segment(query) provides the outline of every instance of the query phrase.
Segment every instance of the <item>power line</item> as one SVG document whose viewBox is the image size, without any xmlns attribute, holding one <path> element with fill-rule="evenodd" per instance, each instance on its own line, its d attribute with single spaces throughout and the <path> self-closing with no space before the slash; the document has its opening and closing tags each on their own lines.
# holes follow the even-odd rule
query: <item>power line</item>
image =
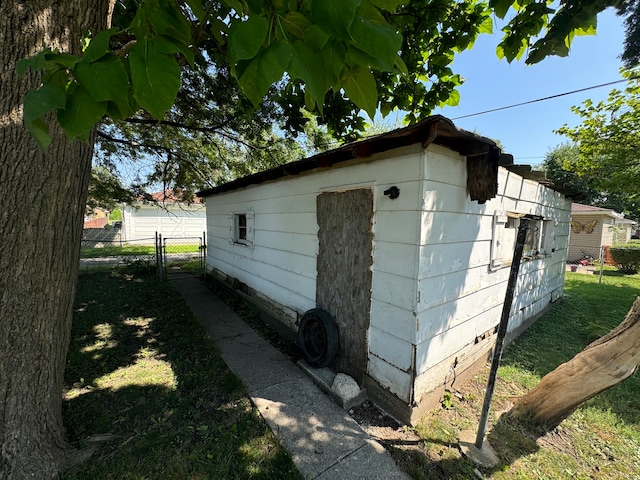
<svg viewBox="0 0 640 480">
<path fill-rule="evenodd" d="M 526 105 L 561 97 L 594 89 L 612 85 L 640 78 L 640 75 L 635 77 L 631 77 L 627 79 L 622 79 L 610 82 L 588 87 L 566 92 L 550 96 L 528 101 L 524 102 L 501 107 L 484 111 L 452 118 L 451 120 L 458 120 L 504 110 Z"/>
</svg>

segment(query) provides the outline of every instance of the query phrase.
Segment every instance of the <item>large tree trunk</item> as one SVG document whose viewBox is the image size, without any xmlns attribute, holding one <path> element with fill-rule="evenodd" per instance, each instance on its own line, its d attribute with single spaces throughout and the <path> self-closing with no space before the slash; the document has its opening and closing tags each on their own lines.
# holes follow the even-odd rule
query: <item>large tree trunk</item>
<svg viewBox="0 0 640 480">
<path fill-rule="evenodd" d="M 623 322 L 605 336 L 592 343 L 572 359 L 546 375 L 532 391 L 518 400 L 512 412 L 516 416 L 531 415 L 536 422 L 549 428 L 553 428 L 566 418 L 580 405 L 597 394 L 614 386 L 634 374 L 640 364 L 640 298 L 638 296 Z"/>
<path fill-rule="evenodd" d="M 59 0 L 0 0 L 0 178 L 0 479 L 54 478 L 72 456 L 64 438 L 61 413 L 61 399 L 65 361 L 69 340 L 87 186 L 91 167 L 92 145 L 66 141 L 58 128 L 52 128 L 53 142 L 46 152 L 41 151 L 22 124 L 22 102 L 27 91 L 39 87 L 39 73 L 18 77 L 15 72 L 16 62 L 49 46 L 63 51 L 78 53 L 82 33 L 86 30 L 96 32 L 107 26 L 114 0 L 63 1 Z"/>
</svg>

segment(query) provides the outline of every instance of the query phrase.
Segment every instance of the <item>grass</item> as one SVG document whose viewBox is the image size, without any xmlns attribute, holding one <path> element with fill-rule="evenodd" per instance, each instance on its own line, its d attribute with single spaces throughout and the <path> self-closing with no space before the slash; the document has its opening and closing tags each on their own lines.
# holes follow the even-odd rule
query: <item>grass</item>
<svg viewBox="0 0 640 480">
<path fill-rule="evenodd" d="M 111 245 L 106 245 L 102 247 L 85 247 L 81 249 L 81 258 L 96 258 L 114 256 L 139 256 L 144 255 L 151 256 L 155 255 L 155 246 L 151 245 L 125 245 L 121 246 Z M 170 244 L 166 246 L 166 253 L 193 253 L 199 251 L 200 245 L 196 244 Z"/>
<path fill-rule="evenodd" d="M 71 346 L 68 359 L 64 414 L 68 434 L 79 447 L 91 446 L 95 438 L 107 439 L 89 462 L 66 471 L 63 479 L 185 479 L 300 478 L 287 453 L 283 450 L 248 399 L 239 381 L 230 373 L 206 335 L 170 284 L 157 281 L 153 269 L 143 268 L 144 263 L 133 263 L 125 270 L 83 272 L 80 277 Z M 512 399 L 532 389 L 544 375 L 582 350 L 587 344 L 621 322 L 636 296 L 640 294 L 640 275 L 625 276 L 608 269 L 600 286 L 597 275 L 567 273 L 564 300 L 532 327 L 504 354 L 492 406 L 488 439 L 501 460 L 496 469 L 480 469 L 458 451 L 459 432 L 477 429 L 487 377 L 487 371 L 443 397 L 442 407 L 426 415 L 412 431 L 419 437 L 417 441 L 384 442 L 400 466 L 415 479 L 448 480 L 476 478 L 477 467 L 484 477 L 500 480 L 523 479 L 640 479 L 640 377 L 636 375 L 587 402 L 555 430 L 544 435 L 525 425 L 495 414 L 508 408 Z"/>
<path fill-rule="evenodd" d="M 205 332 L 171 284 L 157 280 L 154 269 L 131 265 L 127 271 L 121 269 L 88 271 L 80 274 L 76 300 L 71 344 L 67 364 L 63 411 L 68 436 L 79 449 L 98 445 L 97 453 L 87 462 L 66 470 L 62 479 L 263 479 L 300 478 L 288 454 L 280 445 L 247 396 L 239 380 L 230 372 Z"/>
<path fill-rule="evenodd" d="M 513 398 L 522 395 L 535 386 L 544 375 L 571 358 L 593 340 L 621 322 L 640 291 L 640 275 L 624 276 L 610 270 L 605 272 L 602 285 L 598 284 L 598 276 L 567 272 L 564 300 L 527 331 L 504 355 L 493 400 L 491 422 L 488 440 L 500 458 L 500 463 L 496 469 L 479 469 L 486 479 L 640 479 L 640 377 L 636 375 L 585 403 L 555 430 L 546 434 L 504 417 L 496 420 L 495 412 L 507 410 Z M 477 429 L 487 378 L 486 371 L 467 384 L 443 397 L 443 406 L 424 417 L 414 430 L 420 438 L 416 445 L 388 444 L 394 458 L 416 479 L 466 479 L 474 477 L 475 465 L 458 452 L 458 435 L 462 430 Z"/>
</svg>

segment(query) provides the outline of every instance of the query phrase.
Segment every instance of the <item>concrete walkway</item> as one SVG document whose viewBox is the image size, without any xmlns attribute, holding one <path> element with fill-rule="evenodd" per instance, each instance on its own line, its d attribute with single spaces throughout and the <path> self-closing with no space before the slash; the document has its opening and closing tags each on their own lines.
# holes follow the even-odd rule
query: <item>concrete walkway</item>
<svg viewBox="0 0 640 480">
<path fill-rule="evenodd" d="M 198 319 L 199 318 L 218 347 L 224 360 L 232 371 L 244 384 L 250 397 L 282 445 L 291 455 L 296 466 L 305 479 L 330 480 L 359 479 L 366 480 L 409 480 L 409 476 L 399 469 L 387 451 L 367 434 L 351 417 L 316 386 L 311 379 L 278 350 L 273 347 L 242 320 L 198 279 L 184 274 L 172 274 L 171 279 Z"/>
</svg>

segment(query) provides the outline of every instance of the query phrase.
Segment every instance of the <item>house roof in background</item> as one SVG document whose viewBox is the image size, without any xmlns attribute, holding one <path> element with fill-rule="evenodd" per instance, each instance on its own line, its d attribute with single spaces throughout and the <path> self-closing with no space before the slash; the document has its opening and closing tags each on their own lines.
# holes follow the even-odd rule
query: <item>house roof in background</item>
<svg viewBox="0 0 640 480">
<path fill-rule="evenodd" d="M 311 157 L 275 167 L 271 169 L 240 178 L 197 193 L 198 197 L 214 195 L 269 181 L 300 174 L 318 168 L 326 169 L 340 163 L 359 158 L 368 158 L 375 154 L 401 147 L 419 143 L 425 148 L 432 143 L 445 146 L 465 156 L 470 157 L 488 154 L 490 150 L 498 148 L 493 140 L 456 127 L 452 121 L 440 115 L 434 115 L 412 125 L 345 144 L 335 149 L 317 154 Z M 512 155 L 500 154 L 500 165 L 524 177 L 537 181 L 563 193 L 569 197 L 578 193 L 559 186 L 555 186 L 540 172 L 533 171 L 529 165 L 513 165 Z"/>
<path fill-rule="evenodd" d="M 622 218 L 624 215 L 613 210 L 594 206 L 577 203 L 572 203 L 572 210 L 571 208 L 572 215 L 576 214 L 581 215 L 579 214 L 587 215 L 600 214 L 609 216 L 613 218 Z"/>
<path fill-rule="evenodd" d="M 139 201 L 143 202 L 154 203 L 174 204 L 181 203 L 189 203 L 182 200 L 179 194 L 174 193 L 174 191 L 170 189 L 153 193 L 152 193 L 147 197 L 140 197 Z M 203 201 L 198 197 L 196 195 L 190 203 L 200 204 Z"/>
</svg>

